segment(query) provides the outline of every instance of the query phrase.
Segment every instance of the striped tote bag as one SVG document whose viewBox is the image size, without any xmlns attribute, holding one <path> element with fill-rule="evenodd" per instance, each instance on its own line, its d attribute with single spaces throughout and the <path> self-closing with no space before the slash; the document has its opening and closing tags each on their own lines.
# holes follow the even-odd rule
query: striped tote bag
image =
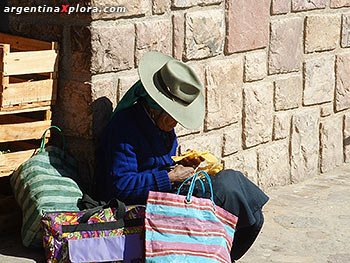
<svg viewBox="0 0 350 263">
<path fill-rule="evenodd" d="M 172 193 L 156 192 L 150 191 L 147 200 L 145 219 L 145 253 L 146 263 L 171 262 L 186 263 L 184 262 L 226 263 L 231 262 L 230 255 L 236 225 L 238 218 L 215 204 L 213 200 L 213 192 L 209 176 L 205 172 L 201 171 L 190 178 L 191 182 L 187 196 Z M 204 174 L 209 183 L 211 192 L 211 199 L 199 198 L 193 197 L 192 194 L 197 177 L 200 173 Z"/>
<path fill-rule="evenodd" d="M 77 178 L 77 165 L 74 159 L 65 154 L 63 150 L 53 146 L 44 147 L 45 135 L 47 131 L 45 131 L 39 152 L 22 164 L 12 175 L 10 179 L 12 189 L 15 197 L 22 211 L 22 227 L 21 232 L 23 245 L 27 247 L 42 247 L 43 241 L 43 236 L 40 224 L 43 212 L 58 211 L 79 211 L 77 204 L 78 199 L 82 197 L 82 192 L 76 182 L 72 178 Z"/>
</svg>

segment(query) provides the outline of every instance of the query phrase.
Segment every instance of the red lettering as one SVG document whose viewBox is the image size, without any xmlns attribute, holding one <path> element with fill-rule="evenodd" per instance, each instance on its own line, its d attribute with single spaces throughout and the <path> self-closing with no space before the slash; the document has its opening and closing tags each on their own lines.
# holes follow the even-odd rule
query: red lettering
<svg viewBox="0 0 350 263">
<path fill-rule="evenodd" d="M 65 12 L 68 13 L 67 7 L 68 9 L 69 5 L 62 5 L 62 9 L 61 12 Z"/>
</svg>

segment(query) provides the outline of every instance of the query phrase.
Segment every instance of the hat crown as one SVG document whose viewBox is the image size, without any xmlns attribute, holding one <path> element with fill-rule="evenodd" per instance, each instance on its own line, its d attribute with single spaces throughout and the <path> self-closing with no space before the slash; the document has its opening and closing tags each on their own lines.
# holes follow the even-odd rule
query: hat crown
<svg viewBox="0 0 350 263">
<path fill-rule="evenodd" d="M 152 51 L 144 54 L 140 60 L 138 69 L 141 81 L 146 91 L 154 101 L 185 128 L 192 129 L 198 128 L 203 122 L 205 114 L 205 99 L 202 85 L 195 73 L 188 65 L 169 56 L 160 52 Z"/>
<path fill-rule="evenodd" d="M 189 104 L 190 103 L 195 100 L 201 90 L 201 85 L 196 75 L 190 67 L 186 64 L 176 60 L 171 60 L 164 64 L 164 66 L 160 70 L 160 74 L 163 82 L 171 95 Z"/>
</svg>

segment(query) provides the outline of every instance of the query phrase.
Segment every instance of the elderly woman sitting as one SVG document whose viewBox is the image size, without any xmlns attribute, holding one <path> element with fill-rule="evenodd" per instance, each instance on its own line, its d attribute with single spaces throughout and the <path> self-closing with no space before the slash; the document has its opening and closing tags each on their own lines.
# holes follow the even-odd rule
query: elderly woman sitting
<svg viewBox="0 0 350 263">
<path fill-rule="evenodd" d="M 104 132 L 96 153 L 96 167 L 97 189 L 99 198 L 107 201 L 112 198 L 117 198 L 128 204 L 145 204 L 149 190 L 169 192 L 174 192 L 178 183 L 183 181 L 194 174 L 193 166 L 176 165 L 170 156 L 176 156 L 177 138 L 174 131 L 175 126 L 179 123 L 186 128 L 190 129 L 197 128 L 202 124 L 205 113 L 205 104 L 202 85 L 193 70 L 187 65 L 173 58 L 158 52 L 149 52 L 142 57 L 139 64 L 139 72 L 140 80 L 133 85 L 121 100 Z M 263 223 L 262 207 L 267 202 L 268 198 L 258 187 L 237 171 L 231 170 L 225 170 L 212 177 L 215 203 L 239 218 L 231 254 L 232 261 L 241 257 L 250 247 L 259 233 Z M 201 187 L 195 190 L 194 195 L 201 197 Z"/>
</svg>

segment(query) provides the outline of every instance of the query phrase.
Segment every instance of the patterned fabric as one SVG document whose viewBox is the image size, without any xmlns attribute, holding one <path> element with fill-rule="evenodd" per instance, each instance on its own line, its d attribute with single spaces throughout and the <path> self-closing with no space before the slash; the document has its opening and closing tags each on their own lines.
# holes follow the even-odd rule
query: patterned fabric
<svg viewBox="0 0 350 263">
<path fill-rule="evenodd" d="M 78 199 L 82 197 L 82 192 L 78 186 L 72 178 L 76 179 L 77 175 L 77 167 L 75 161 L 58 148 L 49 145 L 43 152 L 38 153 L 22 164 L 13 174 L 10 179 L 13 192 L 18 203 L 22 210 L 23 215 L 22 234 L 22 241 L 24 246 L 29 247 L 42 247 L 42 233 L 40 227 L 40 222 L 43 211 L 57 211 L 61 210 L 68 211 L 78 211 L 77 203 Z"/>
<path fill-rule="evenodd" d="M 64 226 L 79 225 L 78 219 L 84 215 L 85 211 L 75 212 L 58 212 L 44 213 L 41 223 L 44 231 L 43 241 L 45 250 L 46 258 L 48 263 L 69 263 L 71 262 L 68 255 L 68 244 L 69 240 L 76 240 L 90 238 L 113 237 L 126 235 L 137 234 L 142 238 L 144 227 L 140 225 L 133 227 L 123 227 L 115 229 L 108 227 L 107 222 L 116 222 L 117 220 L 114 215 L 116 211 L 112 208 L 106 208 L 95 214 L 88 220 L 87 224 L 103 226 L 104 230 L 94 230 L 70 231 L 64 230 Z M 142 206 L 137 206 L 133 207 L 128 207 L 124 219 L 127 220 L 140 218 L 144 218 L 145 208 Z"/>
<path fill-rule="evenodd" d="M 186 196 L 169 193 L 151 191 L 148 197 L 146 209 L 145 228 L 146 232 L 145 237 L 146 263 L 183 262 L 227 263 L 231 262 L 230 253 L 233 241 L 236 225 L 238 218 L 225 210 L 214 204 L 213 200 L 193 197 L 191 192 L 186 198 Z"/>
</svg>

